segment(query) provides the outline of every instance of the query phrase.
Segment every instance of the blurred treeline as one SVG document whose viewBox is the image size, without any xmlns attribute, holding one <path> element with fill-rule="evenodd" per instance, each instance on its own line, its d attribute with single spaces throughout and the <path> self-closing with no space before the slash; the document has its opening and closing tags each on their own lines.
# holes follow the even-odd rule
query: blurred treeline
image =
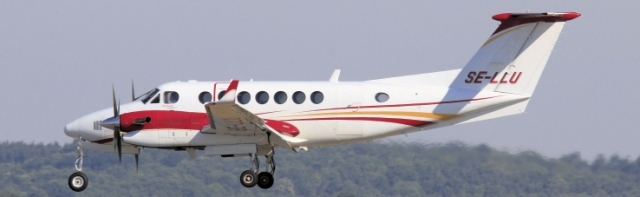
<svg viewBox="0 0 640 197">
<path fill-rule="evenodd" d="M 0 142 L 0 196 L 222 196 L 226 197 L 245 196 L 453 196 L 640 196 L 640 159 L 632 160 L 615 156 L 607 158 L 601 156 L 590 162 L 585 161 L 577 152 L 557 159 L 550 159 L 533 152 L 523 152 L 515 154 L 497 150 L 484 145 L 468 146 L 460 143 L 436 144 L 366 143 L 331 147 L 311 147 L 308 152 L 295 153 L 281 148 L 276 149 L 277 170 L 275 176 L 276 180 L 272 189 L 264 190 L 257 187 L 246 189 L 239 184 L 239 174 L 250 167 L 249 157 L 227 158 L 201 156 L 193 160 L 183 151 L 144 149 L 140 157 L 140 170 L 136 173 L 133 156 L 124 154 L 122 164 L 118 163 L 117 154 L 87 151 L 83 171 L 88 175 L 90 184 L 83 193 L 72 192 L 67 185 L 68 176 L 75 171 L 73 166 L 76 156 L 76 144 L 31 144 L 20 142 Z M 261 157 L 263 167 L 265 158 Z"/>
</svg>

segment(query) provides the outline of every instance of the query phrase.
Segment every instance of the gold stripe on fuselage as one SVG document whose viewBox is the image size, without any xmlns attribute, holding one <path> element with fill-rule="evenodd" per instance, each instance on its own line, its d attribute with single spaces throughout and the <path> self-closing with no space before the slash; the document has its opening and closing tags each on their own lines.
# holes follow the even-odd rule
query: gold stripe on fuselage
<svg viewBox="0 0 640 197">
<path fill-rule="evenodd" d="M 298 117 L 321 116 L 344 115 L 377 115 L 398 116 L 406 116 L 411 117 L 426 118 L 438 120 L 445 120 L 453 118 L 458 117 L 458 115 L 448 114 L 440 114 L 421 112 L 394 111 L 352 111 L 350 112 L 330 112 L 322 113 L 302 114 L 300 115 L 284 116 L 288 118 L 293 117 Z"/>
</svg>

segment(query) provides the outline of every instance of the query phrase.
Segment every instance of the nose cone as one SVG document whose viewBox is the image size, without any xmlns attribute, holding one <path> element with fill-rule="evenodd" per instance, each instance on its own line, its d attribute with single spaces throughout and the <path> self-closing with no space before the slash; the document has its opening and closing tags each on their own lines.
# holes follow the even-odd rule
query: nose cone
<svg viewBox="0 0 640 197">
<path fill-rule="evenodd" d="M 78 124 L 78 120 L 76 120 L 69 123 L 65 126 L 64 131 L 67 136 L 73 137 L 77 137 L 79 134 Z"/>
</svg>

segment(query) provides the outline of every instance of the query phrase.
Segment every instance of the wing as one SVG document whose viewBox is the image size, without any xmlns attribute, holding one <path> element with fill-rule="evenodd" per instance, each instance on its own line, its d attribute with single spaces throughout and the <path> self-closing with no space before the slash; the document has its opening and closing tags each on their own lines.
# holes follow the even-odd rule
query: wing
<svg viewBox="0 0 640 197">
<path fill-rule="evenodd" d="M 235 102 L 235 95 L 238 84 L 238 80 L 233 80 L 221 98 L 217 101 L 205 104 L 205 109 L 207 113 L 209 121 L 209 127 L 204 128 L 201 132 L 206 133 L 230 135 L 235 135 L 239 136 L 243 135 L 248 136 L 264 134 L 258 126 L 251 121 L 245 120 L 246 119 L 237 112 L 239 107 Z"/>
<path fill-rule="evenodd" d="M 205 104 L 205 109 L 207 113 L 210 124 L 201 130 L 202 133 L 241 136 L 263 135 L 268 136 L 268 133 L 273 133 L 276 137 L 269 136 L 271 142 L 289 149 L 293 149 L 292 144 L 307 141 L 294 137 L 299 134 L 299 130 L 294 126 L 286 122 L 273 120 L 265 120 L 236 104 L 235 100 L 238 84 L 238 80 L 232 80 L 222 97 L 217 101 Z"/>
</svg>

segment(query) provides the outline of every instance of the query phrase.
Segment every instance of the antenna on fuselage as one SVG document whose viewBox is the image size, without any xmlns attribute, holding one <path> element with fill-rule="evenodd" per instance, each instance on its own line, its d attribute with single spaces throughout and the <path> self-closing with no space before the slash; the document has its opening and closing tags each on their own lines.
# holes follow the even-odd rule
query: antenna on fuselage
<svg viewBox="0 0 640 197">
<path fill-rule="evenodd" d="M 331 82 L 336 83 L 338 82 L 341 70 L 339 69 L 335 69 L 332 75 L 329 80 Z"/>
</svg>

